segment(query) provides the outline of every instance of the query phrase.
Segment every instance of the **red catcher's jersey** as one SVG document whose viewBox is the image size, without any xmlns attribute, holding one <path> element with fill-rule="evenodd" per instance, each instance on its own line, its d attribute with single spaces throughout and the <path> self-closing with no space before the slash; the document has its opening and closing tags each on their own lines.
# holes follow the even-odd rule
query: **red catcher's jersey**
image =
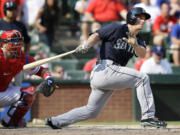
<svg viewBox="0 0 180 135">
<path fill-rule="evenodd" d="M 14 76 L 20 72 L 23 68 L 23 67 L 26 63 L 26 57 L 27 57 L 25 53 L 23 53 L 22 52 L 21 57 L 14 59 L 7 59 L 3 54 L 2 49 L 0 49 L 0 92 L 5 91 L 8 87 L 9 84 Z M 31 57 L 30 57 L 29 62 L 36 61 Z"/>
</svg>

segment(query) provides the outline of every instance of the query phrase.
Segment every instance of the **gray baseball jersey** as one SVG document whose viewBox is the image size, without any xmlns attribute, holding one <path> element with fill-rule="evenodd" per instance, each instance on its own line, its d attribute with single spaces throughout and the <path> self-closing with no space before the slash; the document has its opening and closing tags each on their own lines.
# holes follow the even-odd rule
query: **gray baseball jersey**
<svg viewBox="0 0 180 135">
<path fill-rule="evenodd" d="M 136 88 L 137 92 L 137 96 L 141 107 L 142 115 L 142 119 L 154 118 L 155 113 L 155 109 L 153 97 L 150 86 L 149 79 L 147 75 L 133 69 L 126 67 L 125 66 L 130 58 L 135 55 L 134 48 L 122 39 L 123 37 L 127 37 L 126 32 L 128 32 L 128 28 L 126 24 L 122 25 L 117 23 L 112 23 L 101 29 L 96 31 L 99 35 L 102 40 L 102 44 L 100 50 L 100 56 L 98 62 L 91 73 L 90 80 L 90 84 L 92 89 L 87 105 L 82 107 L 76 108 L 68 112 L 58 116 L 52 118 L 52 124 L 58 127 L 66 126 L 70 124 L 91 118 L 95 118 L 101 111 L 115 90 L 121 90 L 127 88 L 132 88 L 132 89 Z M 137 39 L 138 44 L 145 47 L 145 43 L 138 34 Z"/>
</svg>

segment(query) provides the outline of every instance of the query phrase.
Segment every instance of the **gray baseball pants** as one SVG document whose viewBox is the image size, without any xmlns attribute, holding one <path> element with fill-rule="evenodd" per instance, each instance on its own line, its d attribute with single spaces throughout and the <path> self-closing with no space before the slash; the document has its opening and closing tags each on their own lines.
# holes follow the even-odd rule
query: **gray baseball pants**
<svg viewBox="0 0 180 135">
<path fill-rule="evenodd" d="M 119 65 L 114 65 L 112 60 L 102 60 L 101 63 L 96 65 L 93 70 L 91 74 L 90 81 L 92 90 L 87 104 L 85 106 L 73 109 L 68 112 L 61 115 L 55 116 L 57 117 L 52 117 L 52 122 L 54 126 L 60 127 L 69 125 L 79 121 L 86 120 L 91 118 L 95 118 L 101 111 L 104 107 L 108 100 L 111 96 L 113 94 L 114 90 L 119 90 L 127 88 L 136 88 L 137 92 L 137 97 L 139 101 L 141 109 L 141 113 L 142 115 L 141 119 L 153 118 L 155 114 L 155 110 L 154 101 L 152 93 L 150 86 L 148 75 L 127 67 L 123 67 Z"/>
</svg>

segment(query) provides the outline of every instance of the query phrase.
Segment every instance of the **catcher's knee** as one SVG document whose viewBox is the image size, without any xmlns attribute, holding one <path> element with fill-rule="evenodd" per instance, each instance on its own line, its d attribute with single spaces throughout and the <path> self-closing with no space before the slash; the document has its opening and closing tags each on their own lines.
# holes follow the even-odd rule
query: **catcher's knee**
<svg viewBox="0 0 180 135">
<path fill-rule="evenodd" d="M 26 93 L 30 95 L 34 95 L 36 90 L 36 88 L 32 86 L 30 87 L 23 87 L 21 88 L 21 92 L 22 92 Z"/>
<path fill-rule="evenodd" d="M 32 86 L 30 87 L 25 87 L 21 89 L 22 93 L 20 99 L 24 102 L 22 103 L 26 104 L 26 106 L 30 108 L 33 102 L 35 95 L 36 88 Z"/>
<path fill-rule="evenodd" d="M 27 88 L 22 88 L 21 90 L 22 92 L 19 100 L 15 103 L 11 105 L 7 113 L 4 117 L 2 121 L 3 126 L 7 127 L 11 126 L 16 127 L 18 127 L 18 123 L 21 121 L 24 116 L 28 111 L 31 107 L 33 102 L 33 100 L 35 89 L 34 87 L 31 87 Z"/>
</svg>

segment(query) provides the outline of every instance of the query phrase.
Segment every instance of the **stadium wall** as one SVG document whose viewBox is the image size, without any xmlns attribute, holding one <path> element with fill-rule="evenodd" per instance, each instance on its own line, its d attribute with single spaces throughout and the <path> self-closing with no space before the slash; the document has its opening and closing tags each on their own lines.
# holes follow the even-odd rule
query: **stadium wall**
<svg viewBox="0 0 180 135">
<path fill-rule="evenodd" d="M 33 105 L 31 113 L 31 118 L 43 119 L 46 117 L 55 116 L 66 112 L 74 108 L 79 107 L 86 105 L 91 89 L 90 91 L 89 81 L 83 80 L 56 80 L 60 88 L 55 91 L 52 96 L 47 98 L 40 94 L 38 94 Z M 171 121 L 179 121 L 180 119 L 180 74 L 172 74 L 170 75 L 149 75 L 153 94 L 154 95 L 156 111 L 156 116 L 162 120 Z M 103 110 L 100 114 L 96 119 L 87 120 L 93 122 L 110 122 L 131 121 L 140 121 L 140 107 L 137 98 L 135 88 L 134 90 L 128 89 L 124 90 L 117 90 L 112 96 Z M 40 80 L 26 80 L 26 82 L 30 82 L 32 85 L 37 86 L 40 82 Z"/>
<path fill-rule="evenodd" d="M 59 89 L 58 89 L 54 92 L 52 96 L 47 98 L 40 94 L 38 94 L 33 105 L 32 110 L 32 119 L 34 118 L 43 119 L 46 117 L 55 116 L 59 114 L 61 114 L 70 110 L 76 107 L 79 107 L 87 104 L 87 101 L 91 90 L 90 89 L 89 84 L 61 84 Z M 95 119 L 89 120 L 87 121 L 96 122 L 100 122 L 98 121 L 105 122 L 132 121 L 132 93 L 131 89 L 127 89 L 127 90 L 116 91 L 110 99 L 105 107 L 98 117 Z"/>
</svg>

